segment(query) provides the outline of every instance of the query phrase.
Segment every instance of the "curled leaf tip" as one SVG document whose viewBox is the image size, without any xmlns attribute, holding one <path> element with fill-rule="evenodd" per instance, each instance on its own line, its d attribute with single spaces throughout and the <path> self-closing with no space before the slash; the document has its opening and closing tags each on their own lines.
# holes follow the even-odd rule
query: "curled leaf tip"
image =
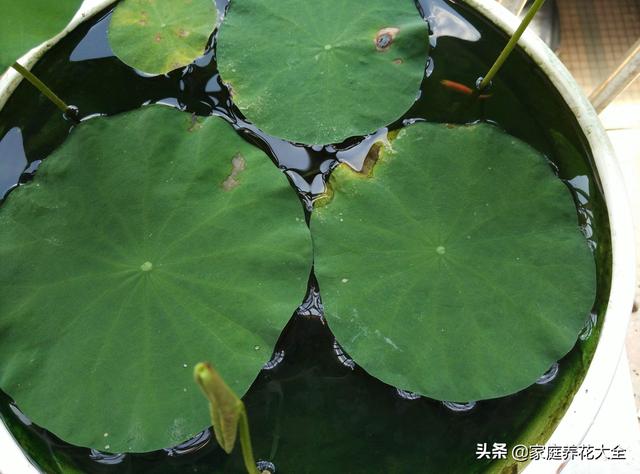
<svg viewBox="0 0 640 474">
<path fill-rule="evenodd" d="M 194 378 L 197 383 L 202 386 L 205 382 L 204 381 L 210 377 L 210 374 L 213 369 L 209 363 L 204 363 L 202 362 L 195 365 L 194 370 Z"/>
</svg>

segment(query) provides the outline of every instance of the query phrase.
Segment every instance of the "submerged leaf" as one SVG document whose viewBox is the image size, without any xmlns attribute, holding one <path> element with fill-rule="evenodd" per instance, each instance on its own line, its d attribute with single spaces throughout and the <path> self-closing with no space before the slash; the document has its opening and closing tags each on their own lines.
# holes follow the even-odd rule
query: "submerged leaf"
<svg viewBox="0 0 640 474">
<path fill-rule="evenodd" d="M 0 76 L 20 57 L 34 47 L 59 33 L 70 21 L 82 3 L 81 0 L 0 0 Z"/>
<path fill-rule="evenodd" d="M 314 211 L 312 225 L 315 253 L 315 272 L 321 288 L 327 319 L 340 344 L 365 370 L 389 384 L 441 400 L 462 402 L 503 396 L 527 387 L 573 347 L 593 304 L 595 291 L 595 261 L 578 226 L 575 206 L 567 187 L 553 174 L 544 157 L 530 147 L 490 125 L 459 126 L 419 123 L 403 129 L 390 147 L 383 150 L 369 175 L 359 175 L 343 164 L 331 176 L 332 199 Z"/>
<path fill-rule="evenodd" d="M 244 394 L 268 358 L 281 331 L 305 293 L 311 262 L 310 238 L 301 204 L 286 178 L 263 152 L 242 140 L 224 120 L 216 117 L 197 119 L 167 107 L 155 106 L 111 118 L 98 118 L 80 124 L 65 143 L 41 165 L 34 180 L 12 191 L 0 211 L 0 385 L 32 420 L 70 443 L 113 452 L 148 451 L 178 444 L 211 425 L 209 413 L 193 383 L 191 367 L 200 360 L 216 360 L 218 370 L 236 394 Z M 233 171 L 232 159 L 240 155 L 245 160 L 245 168 L 235 174 L 238 185 L 228 190 L 223 184 Z"/>
<path fill-rule="evenodd" d="M 288 0 L 269 1 L 257 0 L 234 0 L 220 29 L 217 46 L 218 63 L 222 79 L 230 86 L 234 102 L 247 117 L 266 132 L 293 141 L 311 144 L 322 144 L 342 141 L 348 137 L 367 134 L 400 118 L 415 101 L 423 78 L 429 48 L 428 25 L 421 17 L 413 0 L 324 0 L 310 1 Z"/>
<path fill-rule="evenodd" d="M 130 66 L 151 74 L 161 74 L 188 65 L 204 53 L 208 40 L 214 29 L 217 19 L 217 11 L 214 0 L 123 0 L 116 7 L 109 29 L 109 39 L 115 55 Z"/>
</svg>

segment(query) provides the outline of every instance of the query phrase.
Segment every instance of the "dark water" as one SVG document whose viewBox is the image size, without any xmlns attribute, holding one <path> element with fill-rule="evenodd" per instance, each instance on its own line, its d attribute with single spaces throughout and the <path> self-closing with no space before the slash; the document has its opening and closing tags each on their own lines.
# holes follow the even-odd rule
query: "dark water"
<svg viewBox="0 0 640 474">
<path fill-rule="evenodd" d="M 563 415 L 588 366 L 596 344 L 609 292 L 610 238 L 606 208 L 585 139 L 567 107 L 534 63 L 516 50 L 494 82 L 491 99 L 469 107 L 466 97 L 441 85 L 444 79 L 471 85 L 486 71 L 505 43 L 506 37 L 463 5 L 447 0 L 418 0 L 418 4 L 432 30 L 432 51 L 419 99 L 402 119 L 370 137 L 350 139 L 340 145 L 308 148 L 267 136 L 242 119 L 217 75 L 212 38 L 212 50 L 187 68 L 151 78 L 130 69 L 112 55 L 106 39 L 107 11 L 77 29 L 43 58 L 33 70 L 69 103 L 79 107 L 84 120 L 101 114 L 111 115 L 159 101 L 199 115 L 218 114 L 231 122 L 241 136 L 265 150 L 290 178 L 309 208 L 313 195 L 323 191 L 324 177 L 338 159 L 360 163 L 376 138 L 415 120 L 462 123 L 491 120 L 544 153 L 574 194 L 579 219 L 595 253 L 598 275 L 598 296 L 584 333 L 572 351 L 541 382 L 515 395 L 465 406 L 416 397 L 384 384 L 366 374 L 337 345 L 325 321 L 313 276 L 307 299 L 295 313 L 278 342 L 273 359 L 260 374 L 244 399 L 248 409 L 256 457 L 274 462 L 279 473 L 434 473 L 516 472 L 524 467 L 507 461 L 475 460 L 476 443 L 543 443 Z M 0 415 L 32 459 L 47 473 L 72 472 L 109 473 L 244 473 L 238 447 L 230 457 L 219 449 L 208 430 L 182 445 L 155 452 L 136 454 L 109 454 L 67 444 L 30 422 L 7 396 L 0 392 Z M 23 82 L 0 113 L 0 197 L 20 181 L 32 179 L 38 164 L 64 140 L 72 127 L 48 101 Z M 222 9 L 227 0 L 217 0 Z"/>
</svg>

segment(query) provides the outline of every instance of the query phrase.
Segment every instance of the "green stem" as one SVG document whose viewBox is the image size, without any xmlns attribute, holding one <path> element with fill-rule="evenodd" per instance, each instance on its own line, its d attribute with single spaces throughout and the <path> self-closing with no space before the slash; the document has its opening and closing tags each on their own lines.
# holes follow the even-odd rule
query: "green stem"
<svg viewBox="0 0 640 474">
<path fill-rule="evenodd" d="M 536 0 L 523 19 L 518 28 L 514 33 L 510 40 L 501 53 L 487 74 L 483 78 L 478 88 L 481 91 L 485 89 L 500 69 L 515 47 L 518 41 L 535 15 L 545 2 L 545 0 Z"/>
<path fill-rule="evenodd" d="M 52 102 L 64 113 L 68 112 L 69 106 L 61 99 L 48 87 L 30 71 L 17 62 L 16 62 L 11 66 L 34 86 Z"/>
<path fill-rule="evenodd" d="M 241 447 L 243 458 L 248 474 L 260 474 L 257 468 L 253 453 L 249 428 L 248 418 L 244 404 L 241 400 L 240 403 L 240 410 L 239 431 Z"/>
</svg>

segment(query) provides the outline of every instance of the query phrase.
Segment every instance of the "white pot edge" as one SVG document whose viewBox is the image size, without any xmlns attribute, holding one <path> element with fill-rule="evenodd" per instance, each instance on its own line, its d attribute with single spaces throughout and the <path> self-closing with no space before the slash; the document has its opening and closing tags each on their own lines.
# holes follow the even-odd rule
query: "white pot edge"
<svg viewBox="0 0 640 474">
<path fill-rule="evenodd" d="M 49 40 L 34 48 L 19 59 L 20 64 L 30 70 L 41 57 L 69 33 L 75 29 L 80 24 L 111 4 L 117 0 L 84 0 L 81 6 L 65 29 Z M 15 90 L 22 80 L 22 76 L 10 67 L 7 71 L 0 71 L 0 111 L 8 99 Z"/>
<path fill-rule="evenodd" d="M 635 291 L 635 249 L 631 210 L 620 168 L 608 137 L 595 111 L 569 72 L 552 51 L 533 32 L 527 31 L 518 43 L 546 74 L 574 113 L 589 143 L 599 173 L 607 204 L 612 234 L 612 273 L 611 290 L 604 322 L 596 350 L 585 378 L 563 418 L 548 441 L 548 445 L 580 445 L 594 421 L 607 394 L 623 349 Z M 8 474 L 33 474 L 39 472 L 30 462 L 3 423 L 0 423 L 0 472 Z M 27 53 L 21 60 L 21 64 L 30 68 L 52 47 L 82 22 L 116 0 L 85 0 L 78 12 L 63 32 Z M 518 26 L 518 19 L 494 0 L 463 0 L 483 14 L 508 34 L 512 34 Z M 22 78 L 11 69 L 0 78 L 0 110 L 19 83 Z M 550 473 L 562 468 L 562 461 L 533 461 L 526 467 L 526 474 Z"/>
</svg>

